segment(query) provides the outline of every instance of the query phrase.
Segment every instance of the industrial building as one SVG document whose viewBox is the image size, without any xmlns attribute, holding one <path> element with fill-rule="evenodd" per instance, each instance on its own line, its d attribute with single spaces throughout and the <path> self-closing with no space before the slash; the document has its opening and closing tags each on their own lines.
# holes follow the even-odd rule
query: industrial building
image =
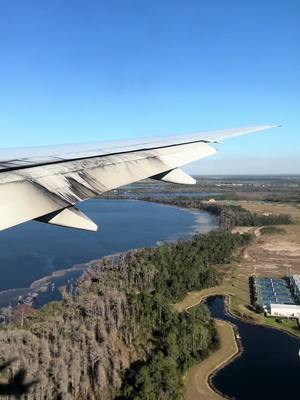
<svg viewBox="0 0 300 400">
<path fill-rule="evenodd" d="M 270 304 L 270 315 L 276 317 L 295 318 L 300 318 L 300 306 L 298 305 L 277 304 Z"/>
<path fill-rule="evenodd" d="M 260 306 L 264 311 L 266 315 L 277 317 L 294 318 L 300 318 L 300 275 L 294 275 L 287 279 L 259 277 L 253 277 L 254 303 Z"/>
</svg>

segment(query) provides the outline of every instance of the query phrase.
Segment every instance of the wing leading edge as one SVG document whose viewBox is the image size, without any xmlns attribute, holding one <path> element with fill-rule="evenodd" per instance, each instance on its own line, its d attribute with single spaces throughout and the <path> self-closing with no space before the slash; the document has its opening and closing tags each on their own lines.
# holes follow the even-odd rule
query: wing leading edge
<svg viewBox="0 0 300 400">
<path fill-rule="evenodd" d="M 195 183 L 193 179 L 178 168 L 189 163 L 214 154 L 218 151 L 212 145 L 227 138 L 256 132 L 275 127 L 274 124 L 210 132 L 206 132 L 183 136 L 176 136 L 160 139 L 152 139 L 132 140 L 124 142 L 103 142 L 80 145 L 11 150 L 10 152 L 0 150 L 0 230 L 34 219 L 53 224 L 83 229 L 96 230 L 96 225 L 73 206 L 79 202 L 99 195 L 115 188 L 147 178 L 159 179 L 165 181 L 186 184 L 191 184 Z"/>
</svg>

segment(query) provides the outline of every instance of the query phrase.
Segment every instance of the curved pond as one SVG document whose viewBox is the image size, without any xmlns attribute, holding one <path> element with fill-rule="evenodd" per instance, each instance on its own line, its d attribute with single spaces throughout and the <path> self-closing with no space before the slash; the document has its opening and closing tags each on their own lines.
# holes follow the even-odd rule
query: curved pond
<svg viewBox="0 0 300 400">
<path fill-rule="evenodd" d="M 175 207 L 152 203 L 129 200 L 99 200 L 86 201 L 80 205 L 81 210 L 99 225 L 99 229 L 96 233 L 56 227 L 36 222 L 29 222 L 4 231 L 0 232 L 0 307 L 12 302 L 21 295 L 25 296 L 32 282 L 51 275 L 56 271 L 70 267 L 76 264 L 82 264 L 101 257 L 135 248 L 152 246 L 163 240 L 173 240 L 193 235 L 196 229 L 202 232 L 206 232 L 216 227 L 216 219 L 206 212 L 192 212 Z M 48 282 L 55 284 L 55 288 L 69 280 L 74 279 L 80 275 L 84 266 L 76 271 L 68 271 L 51 278 Z M 59 292 L 51 289 L 46 295 L 39 296 L 44 302 L 57 298 Z"/>
<path fill-rule="evenodd" d="M 237 326 L 240 335 L 243 348 L 242 354 L 237 358 L 218 372 L 212 379 L 213 386 L 219 391 L 229 397 L 238 400 L 282 400 L 295 399 L 299 398 L 300 359 L 299 355 L 300 341 L 296 338 L 277 330 L 250 324 L 234 318 L 225 313 L 224 304 L 224 298 L 221 296 L 212 296 L 207 299 L 206 303 L 213 317 L 231 322 Z"/>
</svg>

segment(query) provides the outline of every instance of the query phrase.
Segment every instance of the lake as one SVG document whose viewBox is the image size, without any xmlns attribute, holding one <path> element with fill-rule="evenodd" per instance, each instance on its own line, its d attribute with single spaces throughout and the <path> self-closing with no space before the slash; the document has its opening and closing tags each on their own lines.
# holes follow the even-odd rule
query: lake
<svg viewBox="0 0 300 400">
<path fill-rule="evenodd" d="M 265 400 L 270 399 L 274 400 L 293 399 L 299 398 L 299 389 L 298 385 L 300 373 L 300 358 L 298 354 L 300 344 L 300 340 L 278 330 L 268 328 L 250 324 L 227 315 L 224 310 L 224 298 L 221 296 L 212 296 L 207 299 L 206 303 L 213 317 L 231 322 L 237 326 L 240 335 L 243 348 L 242 354 L 231 363 L 226 366 L 215 375 L 212 380 L 214 387 L 222 393 L 237 400 Z"/>
<path fill-rule="evenodd" d="M 68 268 L 76 264 L 81 264 L 108 255 L 129 250 L 130 249 L 155 245 L 161 241 L 189 237 L 194 233 L 196 228 L 203 233 L 207 232 L 217 226 L 216 219 L 205 211 L 193 212 L 175 207 L 152 203 L 129 200 L 99 200 L 83 202 L 79 208 L 100 226 L 98 232 L 89 232 L 52 226 L 33 221 L 0 232 L 0 306 L 5 306 L 8 302 L 12 302 L 20 295 L 25 295 L 28 291 L 28 287 L 35 281 L 46 276 L 51 276 L 55 271 Z M 63 284 L 69 279 L 74 279 L 82 273 L 82 270 L 67 272 L 60 276 L 51 278 L 51 282 L 57 287 Z M 57 289 L 56 289 L 47 292 L 47 296 L 41 296 L 42 302 L 48 301 L 59 296 Z M 196 221 L 201 219 L 201 223 Z"/>
</svg>

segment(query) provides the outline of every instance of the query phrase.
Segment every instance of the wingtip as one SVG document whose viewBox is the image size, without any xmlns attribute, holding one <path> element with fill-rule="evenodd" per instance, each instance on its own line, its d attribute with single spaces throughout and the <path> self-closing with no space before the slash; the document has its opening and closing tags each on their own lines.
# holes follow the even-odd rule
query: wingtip
<svg viewBox="0 0 300 400">
<path fill-rule="evenodd" d="M 274 128 L 279 128 L 283 126 L 280 124 L 270 124 L 266 125 L 261 125 L 257 127 L 262 129 L 260 130 L 266 130 Z"/>
<path fill-rule="evenodd" d="M 269 127 L 266 129 L 276 128 L 280 128 L 283 126 L 280 124 L 271 124 L 266 126 Z"/>
</svg>

